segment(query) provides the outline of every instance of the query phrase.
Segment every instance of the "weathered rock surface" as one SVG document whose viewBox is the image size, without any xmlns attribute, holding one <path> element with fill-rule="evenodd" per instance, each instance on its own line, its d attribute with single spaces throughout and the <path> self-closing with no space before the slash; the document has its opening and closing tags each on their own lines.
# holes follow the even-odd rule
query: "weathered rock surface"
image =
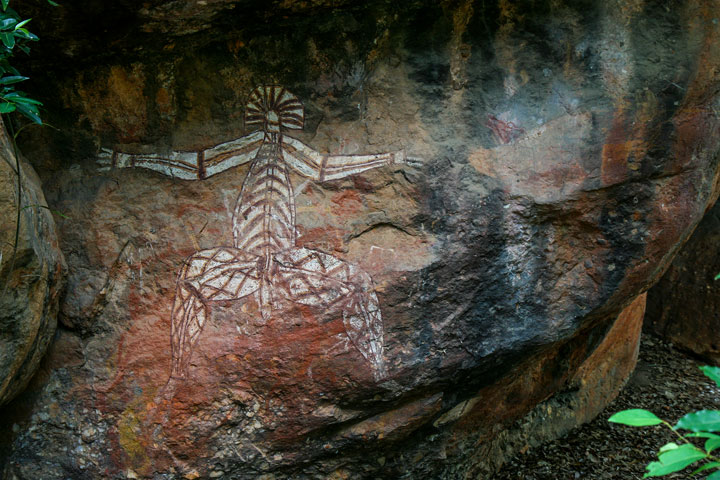
<svg viewBox="0 0 720 480">
<path fill-rule="evenodd" d="M 478 395 L 458 405 L 434 422 L 435 427 L 454 421 L 452 428 L 456 437 L 474 440 L 478 445 L 474 463 L 470 468 L 465 464 L 446 467 L 446 476 L 453 478 L 493 478 L 492 474 L 508 459 L 548 441 L 561 437 L 577 426 L 593 419 L 615 398 L 632 374 L 638 359 L 639 343 L 645 309 L 646 295 L 642 294 L 622 311 L 611 328 L 592 354 L 585 360 L 562 390 L 538 404 L 527 414 L 498 433 L 492 433 L 494 417 L 488 415 L 487 399 L 492 397 L 492 389 L 502 396 L 502 391 L 513 392 L 515 396 L 532 396 L 540 382 L 529 382 L 525 379 L 528 374 L 532 377 L 539 374 L 545 366 L 544 362 L 528 362 L 525 368 L 521 368 L 512 383 L 481 390 Z M 499 398 L 495 410 L 511 410 L 504 399 Z"/>
<path fill-rule="evenodd" d="M 611 398 L 631 368 L 638 324 L 619 314 L 655 281 L 718 193 L 720 34 L 715 19 L 718 1 L 693 0 L 671 8 L 649 3 L 480 2 L 344 3 L 328 7 L 325 2 L 206 2 L 207 9 L 181 2 L 123 2 L 107 15 L 96 12 L 99 1 L 61 11 L 52 18 L 93 29 L 64 27 L 54 45 L 67 36 L 69 46 L 38 54 L 37 78 L 50 71 L 56 90 L 45 99 L 58 131 L 42 131 L 22 145 L 43 168 L 49 203 L 70 217 L 60 221 L 61 242 L 69 265 L 69 288 L 61 309 L 62 333 L 42 377 L 7 412 L 1 445 L 6 478 L 448 478 L 465 478 L 490 469 L 488 452 L 513 448 L 511 437 L 500 434 L 541 403 L 578 387 L 579 420 L 596 413 L 603 391 Z M 236 199 L 251 169 L 248 162 L 198 180 L 184 180 L 146 169 L 121 155 L 188 153 L 186 165 L 204 165 L 215 145 L 243 137 L 253 130 L 242 122 L 249 94 L 258 84 L 282 84 L 305 104 L 305 129 L 286 132 L 319 152 L 337 155 L 404 151 L 419 163 L 392 156 L 384 166 L 335 180 L 289 173 L 294 192 L 281 216 L 293 211 L 297 238 L 290 249 L 265 258 L 240 249 L 232 227 Z M 177 279 L 191 254 L 225 246 L 217 266 L 235 254 L 235 273 L 222 272 L 218 279 L 250 278 L 243 298 L 212 303 L 210 312 L 193 302 L 191 319 L 205 318 L 185 378 L 171 380 L 171 330 L 192 336 L 201 329 L 171 326 Z M 382 320 L 384 375 L 366 352 L 373 342 L 348 335 L 361 322 L 347 314 L 372 305 L 375 291 Z M 280 281 L 267 291 L 280 296 L 272 302 L 254 286 L 279 277 L 294 271 L 295 292 Z M 208 285 L 187 281 L 180 299 L 205 298 Z M 296 253 L 319 252 L 303 274 Z M 315 303 L 297 300 L 303 287 L 316 299 Z M 98 42 L 79 41 L 77 35 L 97 32 Z M 37 12 L 37 25 L 55 25 Z M 245 221 L 257 212 L 240 210 Z"/>
<path fill-rule="evenodd" d="M 64 283 L 64 260 L 58 245 L 52 215 L 48 210 L 37 176 L 32 168 L 23 160 L 17 161 L 4 126 L 0 123 L 0 239 L 0 405 L 5 404 L 23 390 L 36 370 L 56 330 L 56 321 L 61 291 Z M 20 170 L 20 200 L 18 196 L 18 166 Z"/>
<path fill-rule="evenodd" d="M 713 280 L 720 271 L 720 256 L 717 251 L 720 244 L 720 204 L 716 203 L 708 212 L 658 283 L 648 293 L 648 307 L 645 328 L 669 340 L 679 348 L 688 350 L 720 366 L 720 282 Z"/>
</svg>

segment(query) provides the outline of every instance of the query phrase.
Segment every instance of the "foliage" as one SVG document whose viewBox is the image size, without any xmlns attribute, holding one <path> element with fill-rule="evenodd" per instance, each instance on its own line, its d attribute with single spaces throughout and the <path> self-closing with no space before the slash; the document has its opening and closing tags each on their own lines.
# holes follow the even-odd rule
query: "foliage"
<svg viewBox="0 0 720 480">
<path fill-rule="evenodd" d="M 28 43 L 38 41 L 38 37 L 26 28 L 31 19 L 22 19 L 16 11 L 9 7 L 9 0 L 0 0 L 0 51 L 0 113 L 5 114 L 16 111 L 29 119 L 36 124 L 43 124 L 39 115 L 38 108 L 42 103 L 27 96 L 25 92 L 16 89 L 17 84 L 29 79 L 21 73 L 9 63 L 14 54 L 16 48 L 28 55 L 30 50 Z M 54 1 L 48 0 L 49 5 L 58 6 Z"/>
<path fill-rule="evenodd" d="M 705 480 L 720 480 L 720 458 L 715 451 L 720 451 L 720 411 L 714 410 L 702 410 L 684 415 L 674 426 L 650 412 L 642 409 L 632 409 L 619 412 L 609 418 L 610 422 L 637 427 L 663 424 L 672 430 L 678 437 L 680 443 L 671 442 L 661 447 L 658 453 L 658 461 L 649 462 L 644 478 L 662 476 L 682 470 L 697 462 L 705 462 L 696 469 L 692 475 L 713 470 Z M 720 367 L 702 366 L 700 370 L 720 387 Z M 704 439 L 704 444 L 702 448 L 693 443 L 691 439 Z M 684 434 L 679 430 L 689 430 Z"/>
</svg>

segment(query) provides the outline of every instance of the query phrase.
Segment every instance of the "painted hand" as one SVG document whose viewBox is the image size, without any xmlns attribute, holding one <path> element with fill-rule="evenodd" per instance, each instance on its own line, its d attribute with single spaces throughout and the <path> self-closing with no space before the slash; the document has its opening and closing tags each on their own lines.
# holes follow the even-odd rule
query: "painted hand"
<svg viewBox="0 0 720 480">
<path fill-rule="evenodd" d="M 393 154 L 393 159 L 392 164 L 405 164 L 414 167 L 418 167 L 423 164 L 423 160 L 418 157 L 408 157 L 404 149 Z"/>
<path fill-rule="evenodd" d="M 112 164 L 113 150 L 105 148 L 101 148 L 97 158 L 97 161 L 103 171 L 104 170 L 111 168 Z"/>
</svg>

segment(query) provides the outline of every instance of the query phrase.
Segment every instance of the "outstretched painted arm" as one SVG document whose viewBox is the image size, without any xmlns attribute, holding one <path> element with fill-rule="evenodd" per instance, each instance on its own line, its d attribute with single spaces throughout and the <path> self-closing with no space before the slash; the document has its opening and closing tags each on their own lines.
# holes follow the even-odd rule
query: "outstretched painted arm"
<svg viewBox="0 0 720 480">
<path fill-rule="evenodd" d="M 364 155 L 336 155 L 322 154 L 292 137 L 282 137 L 282 155 L 285 162 L 297 172 L 302 175 L 318 181 L 332 180 L 342 178 L 371 169 L 387 165 L 402 163 L 408 163 L 404 150 L 396 152 Z"/>
<path fill-rule="evenodd" d="M 106 149 L 102 149 L 97 161 L 103 168 L 117 168 L 139 167 L 157 171 L 166 175 L 177 178 L 192 180 L 205 178 L 250 161 L 254 158 L 263 142 L 264 134 L 259 131 L 229 142 L 224 143 L 198 152 L 170 152 L 166 154 L 129 154 Z"/>
</svg>

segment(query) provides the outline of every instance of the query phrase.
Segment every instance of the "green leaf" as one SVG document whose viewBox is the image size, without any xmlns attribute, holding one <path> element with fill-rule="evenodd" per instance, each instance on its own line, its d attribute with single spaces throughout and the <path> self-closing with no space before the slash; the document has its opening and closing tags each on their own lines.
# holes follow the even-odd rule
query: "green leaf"
<svg viewBox="0 0 720 480">
<path fill-rule="evenodd" d="M 0 78 L 0 85 L 8 85 L 18 83 L 29 79 L 29 77 L 21 76 L 5 76 L 7 77 Z"/>
<path fill-rule="evenodd" d="M 16 26 L 18 22 L 16 18 L 10 17 L 5 17 L 0 20 L 0 29 L 4 30 L 8 30 Z"/>
<path fill-rule="evenodd" d="M 14 48 L 15 43 L 15 39 L 13 35 L 6 33 L 0 33 L 0 39 L 5 46 L 10 49 Z"/>
<path fill-rule="evenodd" d="M 31 19 L 27 19 L 22 21 L 16 25 L 15 25 L 14 29 L 17 30 L 21 28 L 29 22 L 31 21 Z"/>
<path fill-rule="evenodd" d="M 651 462 L 647 467 L 647 472 L 642 478 L 665 475 L 682 470 L 691 464 L 699 460 L 706 458 L 708 454 L 689 444 L 684 444 L 675 449 L 664 452 L 659 455 L 659 462 Z"/>
<path fill-rule="evenodd" d="M 706 480 L 720 480 L 720 470 L 719 470 L 706 477 Z"/>
<path fill-rule="evenodd" d="M 683 444 L 674 449 L 671 449 L 658 455 L 660 462 L 666 465 L 690 460 L 695 461 L 699 459 L 706 458 L 707 454 L 691 444 Z"/>
<path fill-rule="evenodd" d="M 720 438 L 709 438 L 705 443 L 705 448 L 706 452 L 710 453 L 714 450 L 720 447 Z"/>
<path fill-rule="evenodd" d="M 646 467 L 647 471 L 642 477 L 645 478 L 655 476 L 660 476 L 664 475 L 668 473 L 673 473 L 671 472 L 675 470 L 670 470 L 666 472 L 664 470 L 665 468 L 662 463 L 658 461 L 654 461 L 649 463 Z"/>
<path fill-rule="evenodd" d="M 2 5 L 2 9 L 4 12 L 7 8 L 9 3 L 9 0 L 3 0 L 1 1 Z"/>
<path fill-rule="evenodd" d="M 720 467 L 720 463 L 718 462 L 711 462 L 704 465 L 691 473 L 691 475 L 696 475 L 696 474 L 701 472 L 712 468 L 716 468 Z"/>
<path fill-rule="evenodd" d="M 631 426 L 649 426 L 661 424 L 663 421 L 651 412 L 643 409 L 630 409 L 628 410 L 620 411 L 611 416 L 608 420 L 610 422 Z"/>
<path fill-rule="evenodd" d="M 666 444 L 660 448 L 659 453 L 662 453 L 667 451 L 676 449 L 679 447 L 678 444 L 674 443 L 675 442 L 671 442 Z"/>
<path fill-rule="evenodd" d="M 695 433 L 689 433 L 685 435 L 684 436 L 684 437 L 689 438 L 716 438 L 720 439 L 720 435 L 714 434 L 715 433 L 703 432 L 699 432 Z"/>
<path fill-rule="evenodd" d="M 20 74 L 18 70 L 8 63 L 6 59 L 2 60 L 0 60 L 0 65 L 2 65 L 6 72 L 15 75 L 19 76 Z"/>
<path fill-rule="evenodd" d="M 719 388 L 720 386 L 720 367 L 706 366 L 701 366 L 700 369 L 705 375 L 711 379 L 716 383 Z"/>
<path fill-rule="evenodd" d="M 22 29 L 15 32 L 16 36 L 32 41 L 38 41 L 39 39 L 36 35 L 30 32 L 25 29 Z"/>
<path fill-rule="evenodd" d="M 60 5 L 52 0 L 47 0 L 50 5 L 56 7 L 57 7 L 59 6 Z"/>
<path fill-rule="evenodd" d="M 714 410 L 703 410 L 687 414 L 679 420 L 674 429 L 684 429 L 696 432 L 704 431 L 705 432 L 711 432 L 720 431 L 720 411 Z"/>
<path fill-rule="evenodd" d="M 4 103 L 0 103 L 0 114 L 10 113 L 11 112 L 15 111 L 16 107 L 14 104 L 6 102 L 2 102 Z"/>
<path fill-rule="evenodd" d="M 25 96 L 20 96 L 16 98 L 15 97 L 14 101 L 20 103 L 31 105 L 43 106 L 42 102 L 36 100 Z"/>
<path fill-rule="evenodd" d="M 717 274 L 714 278 L 714 280 L 716 280 L 720 279 L 720 274 Z"/>
<path fill-rule="evenodd" d="M 42 125 L 42 121 L 38 113 L 37 108 L 33 105 L 27 105 L 20 103 L 16 104 L 17 111 L 25 116 L 38 125 Z"/>
</svg>

